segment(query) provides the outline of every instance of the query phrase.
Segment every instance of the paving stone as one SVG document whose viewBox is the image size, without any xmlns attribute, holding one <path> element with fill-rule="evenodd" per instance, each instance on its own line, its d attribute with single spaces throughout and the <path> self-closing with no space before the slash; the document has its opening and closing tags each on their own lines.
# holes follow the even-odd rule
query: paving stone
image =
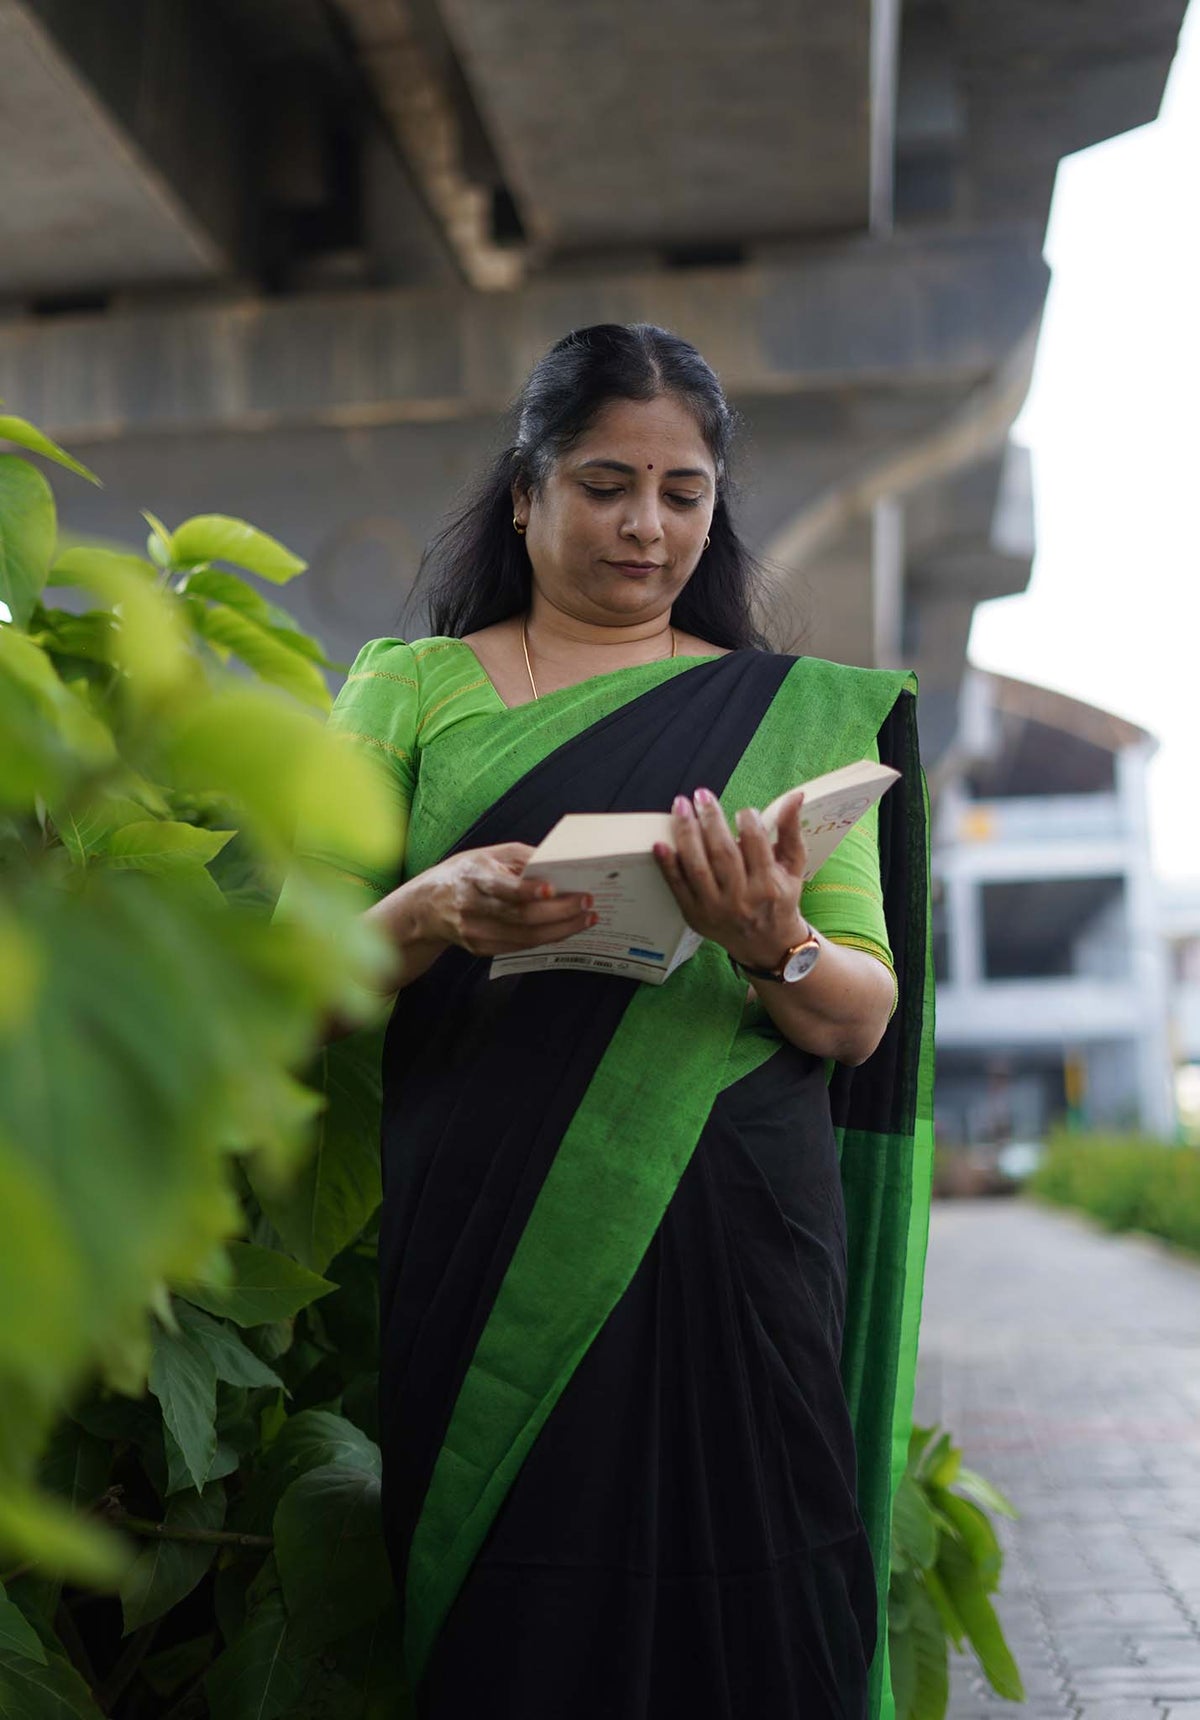
<svg viewBox="0 0 1200 1720">
<path fill-rule="evenodd" d="M 1029 1700 L 1019 1708 L 995 1698 L 972 1660 L 952 1675 L 948 1720 L 1065 1720 L 1200 1720 L 1200 1269 L 1176 1257 L 1097 1232 L 1067 1215 L 1012 1201 L 940 1204 L 933 1211 L 918 1388 L 918 1420 L 942 1425 L 964 1449 L 964 1460 L 1008 1495 L 1020 1517 L 996 1522 L 1005 1562 L 996 1608 L 1025 1680 Z"/>
</svg>

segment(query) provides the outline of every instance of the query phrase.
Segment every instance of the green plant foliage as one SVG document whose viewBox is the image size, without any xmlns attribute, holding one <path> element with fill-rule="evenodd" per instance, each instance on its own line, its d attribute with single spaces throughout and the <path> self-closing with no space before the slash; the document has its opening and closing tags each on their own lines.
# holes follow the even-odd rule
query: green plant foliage
<svg viewBox="0 0 1200 1720">
<path fill-rule="evenodd" d="M 919 1426 L 913 1428 L 906 1470 L 898 1487 L 893 1512 L 888 1622 L 891 1673 L 898 1720 L 943 1720 L 949 1696 L 948 1641 L 961 1653 L 968 1642 L 996 1693 L 1012 1701 L 1024 1701 L 1020 1677 L 989 1598 L 999 1585 L 1003 1556 L 993 1528 L 976 1499 L 985 1498 L 988 1507 L 1012 1518 L 1016 1514 L 1007 1500 L 980 1477 L 962 1467 L 962 1455 L 944 1432 Z"/>
<path fill-rule="evenodd" d="M 185 521 L 169 538 L 173 563 L 186 569 L 217 561 L 225 561 L 277 584 L 286 582 L 304 570 L 306 564 L 276 540 L 241 520 L 221 515 L 204 515 Z"/>
<path fill-rule="evenodd" d="M 0 598 L 11 613 L 11 621 L 18 626 L 26 626 L 46 580 L 56 541 L 56 512 L 53 494 L 44 477 L 24 459 L 11 455 L 0 455 Z"/>
<path fill-rule="evenodd" d="M 294 860 L 294 832 L 347 867 L 386 870 L 396 859 L 388 792 L 366 750 L 324 727 L 326 654 L 253 581 L 280 585 L 303 570 L 300 559 L 246 522 L 210 514 L 170 528 L 148 513 L 147 557 L 59 537 L 50 485 L 20 454 L 0 458 L 0 702 L 0 1215 L 0 1714 L 18 1720 L 205 1720 L 393 1720 L 410 1711 L 380 1518 L 377 1432 L 380 981 L 389 954 L 362 919 L 360 894 L 332 868 Z M 897 1498 L 894 1661 L 912 1713 L 933 1714 L 951 1628 L 1005 1678 L 987 1600 L 999 1566 L 984 1513 L 1004 1505 L 941 1441 Z M 0 435 L 31 453 L 92 476 L 22 419 L 0 418 Z M 321 1050 L 321 1024 L 333 1012 L 363 1025 Z M 72 589 L 71 608 L 48 603 L 53 588 Z M 272 914 L 286 872 L 287 913 Z"/>
<path fill-rule="evenodd" d="M 188 1301 L 212 1314 L 229 1318 L 243 1328 L 287 1320 L 336 1287 L 286 1254 L 248 1243 L 230 1242 L 224 1255 L 227 1273 L 226 1283 L 196 1283 L 184 1287 L 182 1293 Z"/>
<path fill-rule="evenodd" d="M 269 1665 L 272 1624 L 285 1618 L 270 1519 L 291 1487 L 304 1483 L 287 1512 L 318 1536 L 343 1530 L 381 1592 L 380 1606 L 342 1605 L 354 1651 L 391 1593 L 379 1556 L 378 1455 L 366 1434 L 336 1412 L 346 1379 L 315 1308 L 341 1291 L 308 1262 L 365 1242 L 379 1194 L 343 1141 L 362 1124 L 373 1142 L 377 1080 L 355 1039 L 312 1060 L 328 1012 L 366 1018 L 386 952 L 363 924 L 358 900 L 325 869 L 298 867 L 287 921 L 270 922 L 298 820 L 351 864 L 386 865 L 395 857 L 387 797 L 373 764 L 309 714 L 327 706 L 323 649 L 241 575 L 209 566 L 220 559 L 277 585 L 304 566 L 279 543 L 241 521 L 210 515 L 170 531 L 152 518 L 148 559 L 78 542 L 59 556 L 54 497 L 43 475 L 17 454 L 0 463 L 0 716 L 7 742 L 0 756 L 0 1211 L 0 1574 L 0 1712 L 27 1717 L 144 1713 L 147 1696 L 229 1687 L 250 1713 L 285 1712 L 321 1686 L 307 1638 L 288 1664 Z M 302 1261 L 265 1216 L 250 1180 L 281 1207 L 307 1211 L 310 1244 Z M 90 476 L 25 421 L 0 418 L 0 436 Z M 318 1121 L 330 1196 L 295 1187 Z M 117 1608 L 139 1652 L 113 1661 L 104 1608 Z M 47 605 L 49 586 L 85 591 L 93 606 L 80 612 Z M 211 1626 L 181 1638 L 171 1622 L 182 1607 Z M 76 1585 L 97 1586 L 113 1595 L 75 1613 Z M 303 1595 L 307 1565 L 292 1547 L 287 1582 Z M 239 1608 L 216 1609 L 218 1590 L 243 1596 Z M 229 676 L 231 656 L 258 674 Z M 61 1607 L 75 1622 L 60 1640 Z"/>
<path fill-rule="evenodd" d="M 1025 1186 L 1030 1193 L 1051 1202 L 1085 1212 L 1114 1232 L 1142 1231 L 1200 1255 L 1200 1150 L 1192 1146 L 1169 1144 L 1143 1136 L 1061 1133 L 1050 1138 L 1046 1157 Z"/>
</svg>

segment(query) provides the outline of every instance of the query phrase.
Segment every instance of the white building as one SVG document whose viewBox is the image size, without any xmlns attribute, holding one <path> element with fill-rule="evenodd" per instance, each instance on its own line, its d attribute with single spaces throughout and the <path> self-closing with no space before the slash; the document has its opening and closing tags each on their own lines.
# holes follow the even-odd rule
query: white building
<svg viewBox="0 0 1200 1720">
<path fill-rule="evenodd" d="M 939 1132 L 949 1144 L 1041 1138 L 1052 1123 L 1070 1111 L 1089 1127 L 1138 1128 L 1171 1139 L 1175 1125 L 1171 952 L 1163 934 L 1148 841 L 1145 770 L 1156 744 L 1146 732 L 1093 706 L 1025 683 L 971 669 L 964 684 L 958 739 L 938 778 L 934 846 Z"/>
</svg>

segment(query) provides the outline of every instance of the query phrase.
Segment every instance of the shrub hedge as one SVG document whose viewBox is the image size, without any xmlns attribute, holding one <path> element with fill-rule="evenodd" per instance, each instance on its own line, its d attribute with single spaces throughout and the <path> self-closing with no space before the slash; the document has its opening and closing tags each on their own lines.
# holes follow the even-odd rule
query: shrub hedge
<svg viewBox="0 0 1200 1720">
<path fill-rule="evenodd" d="M 1054 1203 L 1087 1212 L 1114 1232 L 1136 1230 L 1152 1234 L 1200 1255 L 1200 1150 L 1137 1135 L 1060 1133 L 1051 1136 L 1045 1160 L 1025 1185 L 1029 1192 Z"/>
</svg>

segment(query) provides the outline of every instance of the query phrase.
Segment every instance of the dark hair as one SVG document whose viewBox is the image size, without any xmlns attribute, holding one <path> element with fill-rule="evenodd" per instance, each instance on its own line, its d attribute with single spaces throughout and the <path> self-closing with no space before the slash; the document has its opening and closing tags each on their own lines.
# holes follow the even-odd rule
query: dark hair
<svg viewBox="0 0 1200 1720">
<path fill-rule="evenodd" d="M 533 368 L 517 402 L 515 439 L 493 462 L 467 501 L 432 541 L 423 556 L 414 595 L 425 595 L 434 633 L 459 637 L 528 610 L 531 596 L 531 568 L 524 541 L 512 528 L 513 484 L 535 492 L 556 459 L 579 442 L 606 403 L 620 399 L 646 401 L 668 394 L 678 397 L 694 414 L 715 464 L 716 498 L 708 548 L 673 608 L 673 621 L 680 628 L 729 649 L 765 644 L 751 614 L 758 576 L 756 563 L 738 536 L 730 517 L 727 463 L 735 422 L 717 377 L 698 351 L 681 337 L 650 324 L 601 324 L 573 331 L 556 343 Z"/>
</svg>

